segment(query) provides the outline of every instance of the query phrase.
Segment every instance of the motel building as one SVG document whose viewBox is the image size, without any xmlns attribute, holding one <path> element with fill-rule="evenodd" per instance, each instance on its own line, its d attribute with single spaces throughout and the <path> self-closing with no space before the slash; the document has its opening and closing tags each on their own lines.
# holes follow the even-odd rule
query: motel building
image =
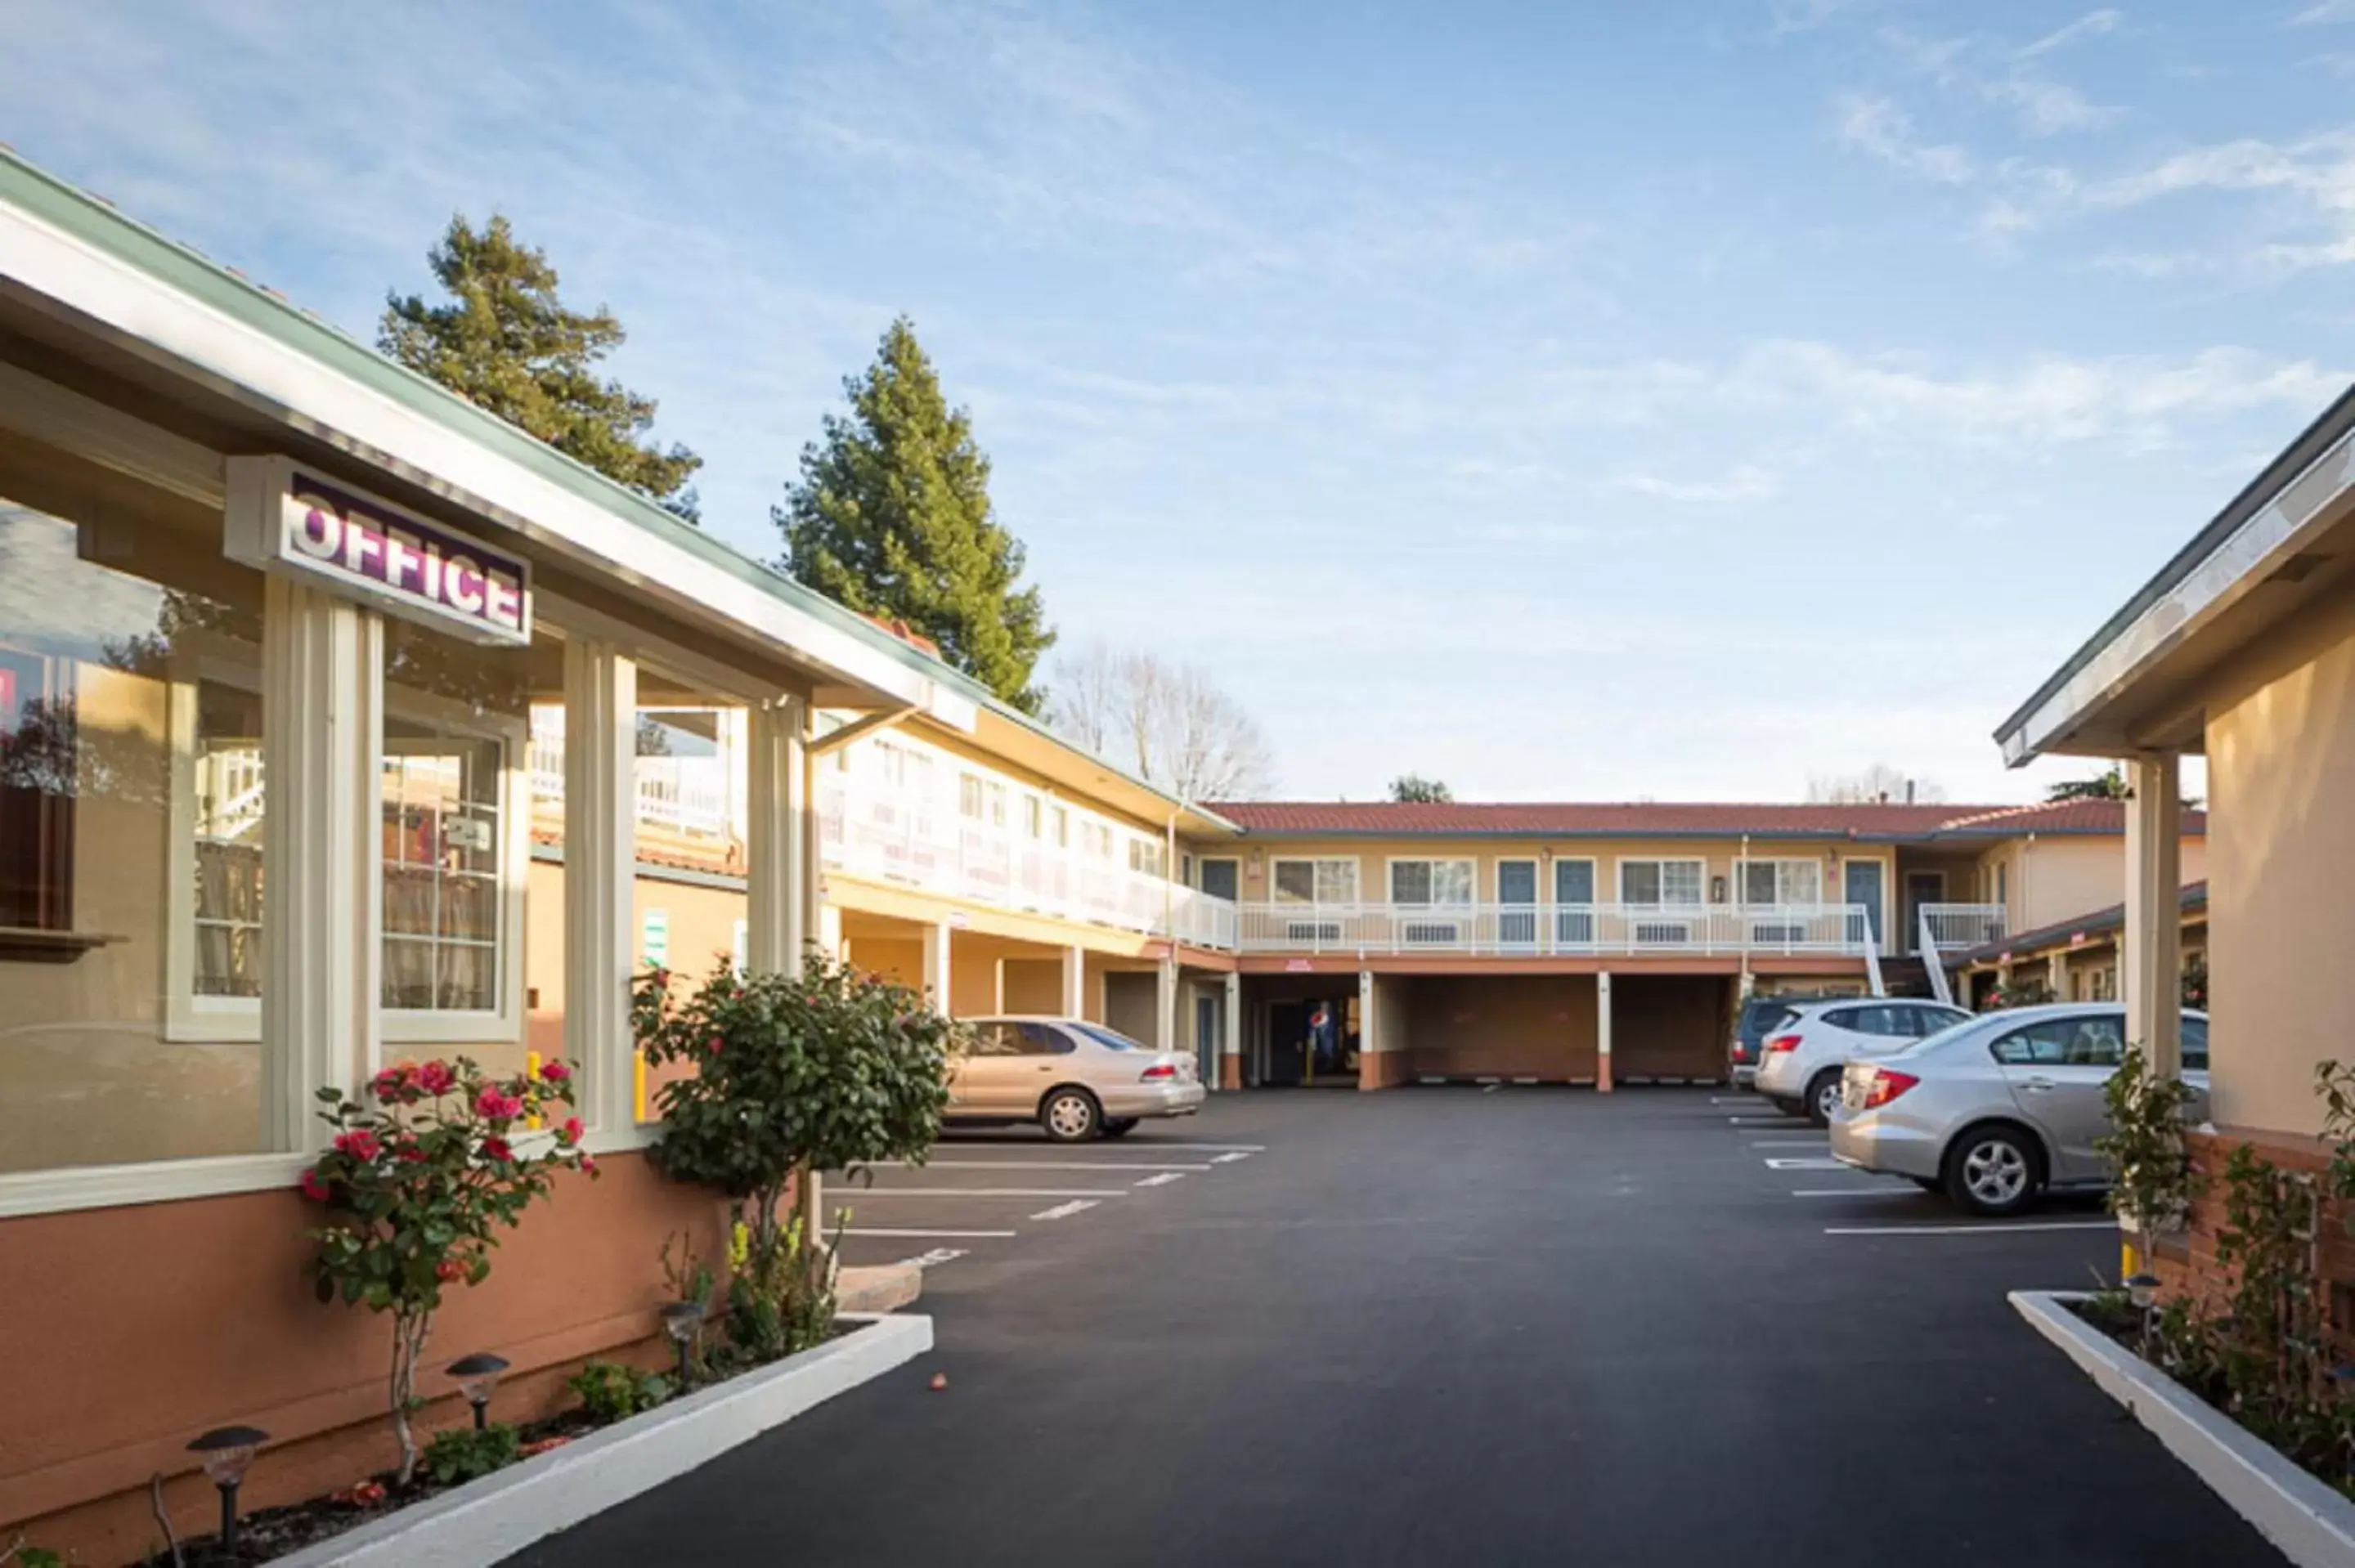
<svg viewBox="0 0 2355 1568">
<path fill-rule="evenodd" d="M 2178 552 L 2007 720 L 1997 737 L 2011 762 L 2060 754 L 2126 758 L 2131 797 L 2116 982 L 2131 1039 L 2146 1046 L 2161 1072 L 2180 1070 L 2177 979 L 2190 922 L 2179 895 L 2180 758 L 2204 757 L 2210 831 L 2200 913 L 2209 994 L 2209 1122 L 2190 1136 L 2195 1159 L 2213 1178 L 2242 1143 L 2281 1168 L 2318 1173 L 2328 1164 L 2314 1075 L 2321 1063 L 2355 1058 L 2345 980 L 2355 941 L 2355 392 L 2338 400 Z M 2159 1238 L 2149 1260 L 2172 1292 L 2214 1291 L 2222 1194 L 2212 1189 L 2193 1209 L 2189 1235 Z M 2317 1251 L 2338 1351 L 2355 1349 L 2355 1260 L 2342 1245 Z"/>
<path fill-rule="evenodd" d="M 627 983 L 642 966 L 790 971 L 811 946 L 922 989 L 952 1014 L 1077 1013 L 1191 1056 L 1213 1086 L 1386 1087 L 1430 1076 L 1593 1083 L 1720 1076 L 1735 1002 L 1746 991 L 1937 992 L 1962 951 L 2117 898 L 2127 858 L 2122 808 L 1224 804 L 1180 801 L 1046 731 L 898 632 L 843 610 L 99 200 L 0 153 L 0 1281 L 1 1527 L 103 1564 L 147 1549 L 151 1474 L 184 1534 L 205 1528 L 214 1499 L 185 1444 L 229 1423 L 273 1435 L 244 1490 L 250 1509 L 316 1496 L 382 1464 L 383 1321 L 313 1298 L 299 1177 L 324 1144 L 314 1096 L 402 1061 L 464 1053 L 500 1073 L 568 1058 L 602 1181 L 561 1178 L 550 1206 L 504 1239 L 491 1279 L 443 1308 L 434 1347 L 506 1356 L 496 1414 L 523 1420 L 554 1409 L 580 1362 L 658 1343 L 662 1239 L 683 1229 L 717 1255 L 719 1205 L 652 1171 L 653 1089 L 629 1034 Z M 2198 874 L 2199 826 L 2172 820 L 2168 874 Z M 428 1383 L 427 1430 L 464 1418 L 453 1390 Z"/>
</svg>

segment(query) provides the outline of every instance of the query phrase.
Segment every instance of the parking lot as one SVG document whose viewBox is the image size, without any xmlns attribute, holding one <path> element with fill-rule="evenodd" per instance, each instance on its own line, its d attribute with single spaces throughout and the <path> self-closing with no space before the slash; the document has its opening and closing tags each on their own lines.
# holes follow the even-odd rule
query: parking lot
<svg viewBox="0 0 2355 1568">
<path fill-rule="evenodd" d="M 936 1315 L 937 1351 L 526 1554 L 527 1563 L 1355 1563 L 2239 1564 L 2281 1560 L 2009 1309 L 2008 1288 L 2078 1287 L 2115 1269 L 2115 1234 L 2094 1201 L 2071 1201 L 2007 1223 L 1967 1219 L 1907 1183 L 1832 1169 L 1822 1133 L 1724 1089 L 1650 1087 L 1614 1094 L 1513 1086 L 1220 1097 L 1195 1120 L 1072 1150 L 1019 1132 L 954 1139 L 930 1171 L 884 1172 L 876 1193 L 851 1196 L 858 1262 L 934 1255 L 923 1308 Z"/>
</svg>

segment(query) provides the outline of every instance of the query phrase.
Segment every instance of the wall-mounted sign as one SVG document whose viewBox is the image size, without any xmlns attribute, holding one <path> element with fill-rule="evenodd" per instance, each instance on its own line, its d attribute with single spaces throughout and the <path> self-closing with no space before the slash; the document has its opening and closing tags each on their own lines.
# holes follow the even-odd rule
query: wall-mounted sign
<svg viewBox="0 0 2355 1568">
<path fill-rule="evenodd" d="M 326 481 L 285 458 L 229 458 L 227 553 L 253 566 L 293 574 L 414 621 L 486 645 L 527 645 L 530 639 L 532 609 L 528 563 L 384 501 Z"/>
<path fill-rule="evenodd" d="M 669 926 L 666 910 L 657 908 L 645 911 L 642 920 L 642 958 L 646 965 L 655 968 L 667 968 L 670 960 L 669 941 Z"/>
</svg>

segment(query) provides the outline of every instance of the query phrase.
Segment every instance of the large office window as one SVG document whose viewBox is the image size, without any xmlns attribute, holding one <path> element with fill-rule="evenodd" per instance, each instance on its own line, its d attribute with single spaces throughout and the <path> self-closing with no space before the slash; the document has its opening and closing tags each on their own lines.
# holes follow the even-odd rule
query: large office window
<svg viewBox="0 0 2355 1568">
<path fill-rule="evenodd" d="M 1702 903 L 1703 863 L 1697 859 L 1646 859 L 1618 862 L 1621 903 L 1642 906 L 1698 906 Z"/>
<path fill-rule="evenodd" d="M 0 1174 L 264 1151 L 267 1147 L 259 1038 L 261 841 L 269 799 L 259 752 L 262 587 L 259 575 L 221 558 L 219 513 L 32 442 L 0 443 Z"/>
</svg>

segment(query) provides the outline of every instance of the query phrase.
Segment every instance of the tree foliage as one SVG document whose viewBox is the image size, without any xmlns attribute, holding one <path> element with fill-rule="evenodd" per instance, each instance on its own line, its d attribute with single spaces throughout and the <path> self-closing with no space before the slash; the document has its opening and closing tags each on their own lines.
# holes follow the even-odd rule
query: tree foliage
<svg viewBox="0 0 2355 1568">
<path fill-rule="evenodd" d="M 2048 801 L 2126 800 L 2129 792 L 2121 766 L 2114 763 L 2106 771 L 2090 778 L 2058 781 L 2050 787 L 2046 797 Z"/>
<path fill-rule="evenodd" d="M 1418 774 L 1409 773 L 1393 779 L 1389 786 L 1391 800 L 1400 803 L 1453 803 L 1454 798 L 1448 785 L 1435 779 L 1427 779 Z"/>
<path fill-rule="evenodd" d="M 598 373 L 598 365 L 625 340 L 625 331 L 607 308 L 586 314 L 568 309 L 558 295 L 559 276 L 542 251 L 517 240 L 506 217 L 496 215 L 478 231 L 461 214 L 429 254 L 429 265 L 449 299 L 442 304 L 390 292 L 379 327 L 378 346 L 384 353 L 606 476 L 640 492 L 689 522 L 697 519 L 697 496 L 689 482 L 703 460 L 676 442 L 666 452 L 648 440 L 657 403 Z"/>
<path fill-rule="evenodd" d="M 1025 711 L 1039 712 L 1044 695 L 1031 683 L 1036 663 L 1053 641 L 1038 587 L 1016 588 L 1025 566 L 1025 548 L 995 520 L 987 492 L 990 462 L 975 443 L 968 412 L 948 407 L 934 369 L 905 316 L 886 330 L 872 365 L 844 383 L 849 412 L 826 418 L 823 440 L 804 448 L 800 477 L 773 516 L 785 537 L 784 568 L 797 578 L 858 612 L 903 623 L 938 644 L 945 660 Z"/>
<path fill-rule="evenodd" d="M 1058 662 L 1050 719 L 1059 732 L 1103 757 L 1130 766 L 1139 777 L 1183 800 L 1193 801 L 1241 799 L 1266 793 L 1273 773 L 1270 747 L 1251 715 L 1197 666 L 1173 662 L 1147 651 L 1119 653 L 1099 643 L 1078 657 Z"/>
</svg>

